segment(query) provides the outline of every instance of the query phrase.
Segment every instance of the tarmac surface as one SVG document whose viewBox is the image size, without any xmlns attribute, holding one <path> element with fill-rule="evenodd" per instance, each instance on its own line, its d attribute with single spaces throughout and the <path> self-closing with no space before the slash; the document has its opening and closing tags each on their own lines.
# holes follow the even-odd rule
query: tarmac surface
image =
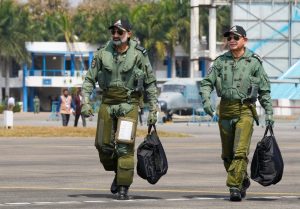
<svg viewBox="0 0 300 209">
<path fill-rule="evenodd" d="M 158 135 L 160 130 L 189 133 L 190 137 L 178 138 L 161 137 L 168 158 L 169 166 L 168 173 L 160 179 L 156 185 L 151 185 L 136 174 L 130 192 L 131 199 L 127 201 L 119 201 L 110 193 L 109 189 L 114 175 L 109 172 L 105 172 L 99 161 L 97 152 L 93 145 L 94 141 L 93 137 L 88 138 L 74 137 L 59 137 L 0 138 L 0 208 L 44 208 L 48 209 L 83 208 L 174 208 L 233 209 L 237 208 L 266 209 L 296 209 L 300 209 L 300 127 L 294 128 L 294 124 L 277 121 L 274 128 L 274 133 L 283 155 L 285 166 L 283 179 L 277 184 L 268 187 L 264 187 L 251 180 L 251 186 L 247 192 L 247 197 L 241 202 L 230 202 L 228 198 L 228 190 L 225 184 L 226 176 L 221 159 L 221 147 L 218 128 L 216 123 L 209 124 L 205 123 L 178 123 L 158 124 Z M 61 121 L 48 120 L 50 113 L 41 113 L 37 115 L 30 113 L 15 113 L 14 118 L 14 125 L 61 126 Z M 255 127 L 249 158 L 250 162 L 257 142 L 262 138 L 264 131 L 263 127 Z M 89 127 L 96 126 L 96 118 L 91 121 L 86 121 Z M 3 114 L 0 114 L 0 124 L 3 128 Z M 143 139 L 138 137 L 136 147 Z M 72 117 L 69 125 L 74 125 Z M 250 173 L 250 163 L 247 169 Z"/>
</svg>

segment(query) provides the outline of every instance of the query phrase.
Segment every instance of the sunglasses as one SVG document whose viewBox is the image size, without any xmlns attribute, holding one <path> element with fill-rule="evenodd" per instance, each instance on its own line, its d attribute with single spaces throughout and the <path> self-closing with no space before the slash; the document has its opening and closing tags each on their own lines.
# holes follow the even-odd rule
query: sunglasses
<svg viewBox="0 0 300 209">
<path fill-rule="evenodd" d="M 123 35 L 125 31 L 124 31 L 120 29 L 116 30 L 111 30 L 111 34 L 114 35 L 116 33 L 120 36 L 122 36 Z"/>
<path fill-rule="evenodd" d="M 232 38 L 236 41 L 240 41 L 238 40 L 242 37 L 241 36 L 235 35 L 234 36 L 230 37 L 232 36 L 227 37 L 227 41 L 231 41 L 232 39 Z"/>
</svg>

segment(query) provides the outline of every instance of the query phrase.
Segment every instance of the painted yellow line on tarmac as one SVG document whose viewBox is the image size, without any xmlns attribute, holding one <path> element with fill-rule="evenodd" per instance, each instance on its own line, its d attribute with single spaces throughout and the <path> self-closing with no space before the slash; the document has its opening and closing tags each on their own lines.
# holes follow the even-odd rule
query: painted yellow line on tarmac
<svg viewBox="0 0 300 209">
<path fill-rule="evenodd" d="M 175 189 L 131 189 L 132 192 L 153 192 L 174 193 L 195 193 L 216 194 L 228 194 L 228 192 L 219 191 L 199 190 L 195 190 Z M 31 187 L 23 186 L 25 187 L 15 186 L 17 187 L 10 186 L 12 187 L 6 186 L 0 186 L 0 189 L 10 189 L 39 190 L 67 190 L 88 191 L 109 191 L 109 189 L 99 188 L 66 188 L 46 187 Z M 247 194 L 256 195 L 267 195 L 276 196 L 274 195 L 283 196 L 300 196 L 300 192 L 247 192 Z"/>
</svg>

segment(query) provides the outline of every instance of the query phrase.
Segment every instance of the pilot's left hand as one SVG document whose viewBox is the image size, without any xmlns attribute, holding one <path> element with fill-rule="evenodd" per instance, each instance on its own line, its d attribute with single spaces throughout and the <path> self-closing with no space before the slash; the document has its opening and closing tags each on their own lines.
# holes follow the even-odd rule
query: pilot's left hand
<svg viewBox="0 0 300 209">
<path fill-rule="evenodd" d="M 203 108 L 206 113 L 212 117 L 214 116 L 214 111 L 209 101 L 210 100 L 206 101 L 203 105 Z"/>
<path fill-rule="evenodd" d="M 155 124 L 157 121 L 157 111 L 150 111 L 148 116 L 147 123 L 148 127 L 150 125 L 155 125 Z"/>
<path fill-rule="evenodd" d="M 81 113 L 84 117 L 88 117 L 93 116 L 93 110 L 91 104 L 87 103 L 86 103 L 82 105 Z"/>
<path fill-rule="evenodd" d="M 274 126 L 274 122 L 273 115 L 267 114 L 265 117 L 265 125 L 268 126 L 272 126 L 273 127 Z"/>
<path fill-rule="evenodd" d="M 215 111 L 213 114 L 212 121 L 217 122 L 218 122 L 219 118 L 218 113 L 217 115 Z"/>
</svg>

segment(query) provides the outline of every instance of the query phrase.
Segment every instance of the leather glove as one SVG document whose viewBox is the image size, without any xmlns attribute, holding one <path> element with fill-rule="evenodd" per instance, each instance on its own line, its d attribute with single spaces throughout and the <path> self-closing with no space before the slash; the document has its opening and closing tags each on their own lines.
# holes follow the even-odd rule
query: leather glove
<svg viewBox="0 0 300 209">
<path fill-rule="evenodd" d="M 205 103 L 204 101 L 203 108 L 206 113 L 212 117 L 213 117 L 214 113 L 214 111 L 212 107 L 211 106 L 210 102 L 208 101 L 206 101 Z"/>
<path fill-rule="evenodd" d="M 267 114 L 266 116 L 265 114 L 265 125 L 268 126 L 270 125 L 271 126 L 275 125 L 274 124 L 274 122 L 273 115 L 271 115 Z"/>
<path fill-rule="evenodd" d="M 147 123 L 148 127 L 150 125 L 155 125 L 155 124 L 157 121 L 157 112 L 155 111 L 150 111 L 148 116 Z"/>
<path fill-rule="evenodd" d="M 86 103 L 84 104 L 83 104 L 81 109 L 81 113 L 84 117 L 88 117 L 93 116 L 93 109 L 91 105 L 92 104 Z"/>
</svg>

